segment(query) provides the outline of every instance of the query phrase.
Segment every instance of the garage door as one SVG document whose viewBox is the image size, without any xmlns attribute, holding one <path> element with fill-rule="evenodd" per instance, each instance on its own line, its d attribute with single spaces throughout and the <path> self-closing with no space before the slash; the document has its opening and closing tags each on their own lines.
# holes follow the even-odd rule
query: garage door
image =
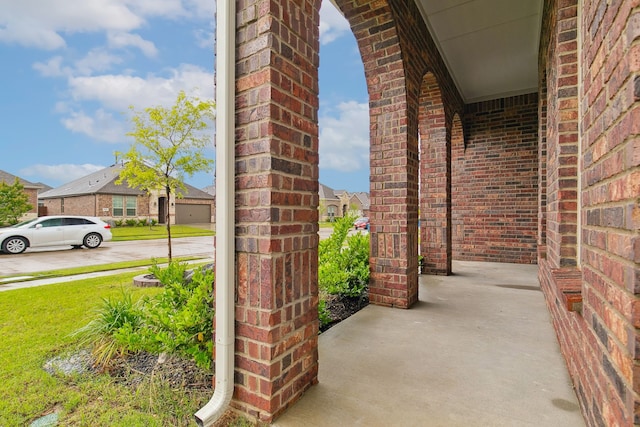
<svg viewBox="0 0 640 427">
<path fill-rule="evenodd" d="M 176 224 L 211 223 L 211 205 L 189 204 L 176 204 Z"/>
</svg>

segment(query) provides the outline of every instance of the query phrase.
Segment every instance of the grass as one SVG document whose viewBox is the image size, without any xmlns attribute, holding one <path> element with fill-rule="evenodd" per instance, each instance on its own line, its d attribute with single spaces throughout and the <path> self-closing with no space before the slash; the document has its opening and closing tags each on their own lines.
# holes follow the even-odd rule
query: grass
<svg viewBox="0 0 640 427">
<path fill-rule="evenodd" d="M 93 313 L 103 298 L 120 298 L 125 288 L 135 299 L 160 292 L 159 288 L 137 288 L 132 286 L 133 272 L 85 280 L 10 291 L 0 293 L 0 362 L 0 425 L 6 427 L 27 425 L 34 420 L 55 410 L 60 413 L 60 425 L 133 426 L 191 425 L 193 415 L 210 397 L 211 391 L 190 392 L 183 390 L 169 390 L 157 384 L 139 388 L 137 393 L 118 383 L 106 374 L 99 375 L 53 376 L 43 370 L 43 364 L 51 357 L 70 353 L 78 349 L 78 339 L 70 334 L 90 321 Z"/>
<path fill-rule="evenodd" d="M 1 282 L 0 285 L 15 282 L 22 282 L 42 279 L 62 277 L 98 272 L 105 272 L 132 268 L 152 266 L 153 262 L 152 259 L 139 260 L 126 261 L 102 265 L 86 266 L 30 273 L 28 279 L 21 275 L 12 275 L 4 276 L 0 275 Z M 192 261 L 202 259 L 198 257 L 178 257 L 173 259 L 178 262 L 187 261 Z M 163 257 L 155 259 L 158 264 L 163 264 L 168 262 L 168 258 Z M 12 276 L 17 279 L 12 280 Z"/>
<path fill-rule="evenodd" d="M 147 240 L 160 239 L 167 238 L 167 231 L 165 225 L 157 225 L 153 226 L 135 226 L 131 227 L 125 226 L 111 228 L 113 238 L 112 241 Z M 172 238 L 190 237 L 199 236 L 213 236 L 214 232 L 211 230 L 183 225 L 171 225 L 171 232 Z"/>
</svg>

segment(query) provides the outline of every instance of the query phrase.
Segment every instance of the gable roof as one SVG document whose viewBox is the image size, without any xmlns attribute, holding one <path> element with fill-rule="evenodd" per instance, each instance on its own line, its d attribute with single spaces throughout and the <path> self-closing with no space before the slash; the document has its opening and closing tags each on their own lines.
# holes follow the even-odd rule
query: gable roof
<svg viewBox="0 0 640 427">
<path fill-rule="evenodd" d="M 36 184 L 16 176 L 0 169 L 0 182 L 3 182 L 9 185 L 13 185 L 16 178 L 17 178 L 21 185 L 26 189 L 40 189 L 44 186 L 40 184 Z"/>
<path fill-rule="evenodd" d="M 320 183 L 319 186 L 319 199 L 325 199 L 323 200 L 332 199 L 338 200 L 338 197 L 334 194 L 334 190 L 327 186 Z"/>
<path fill-rule="evenodd" d="M 121 162 L 113 165 L 45 192 L 39 194 L 39 199 L 46 199 L 87 195 L 96 194 L 139 195 L 147 194 L 143 191 L 135 188 L 130 188 L 124 181 L 121 185 L 115 183 L 124 166 Z M 190 185 L 185 183 L 186 193 L 181 197 L 195 199 L 214 199 L 211 195 Z"/>
<path fill-rule="evenodd" d="M 370 201 L 369 194 L 365 192 L 355 192 L 357 193 L 353 193 L 353 196 L 357 197 L 360 201 L 364 209 L 369 209 L 370 205 Z"/>
</svg>

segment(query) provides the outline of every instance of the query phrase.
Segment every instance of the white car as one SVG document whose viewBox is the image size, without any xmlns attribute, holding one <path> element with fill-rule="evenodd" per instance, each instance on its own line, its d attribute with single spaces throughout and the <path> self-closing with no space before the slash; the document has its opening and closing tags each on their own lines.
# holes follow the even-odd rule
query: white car
<svg viewBox="0 0 640 427">
<path fill-rule="evenodd" d="M 112 237 L 109 224 L 95 217 L 59 215 L 61 216 L 46 216 L 33 219 L 5 228 L 0 228 L 0 248 L 4 253 L 17 254 L 24 252 L 27 247 L 37 247 L 70 245 L 76 248 L 84 246 L 90 249 L 97 248 L 104 241 L 110 241 Z"/>
</svg>

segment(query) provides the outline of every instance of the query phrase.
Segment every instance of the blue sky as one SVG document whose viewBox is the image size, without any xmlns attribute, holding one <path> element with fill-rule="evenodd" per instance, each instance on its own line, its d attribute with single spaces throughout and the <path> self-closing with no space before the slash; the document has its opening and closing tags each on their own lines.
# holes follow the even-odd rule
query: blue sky
<svg viewBox="0 0 640 427">
<path fill-rule="evenodd" d="M 138 110 L 157 105 L 171 105 L 179 91 L 202 98 L 213 98 L 214 34 L 214 2 L 205 0 L 0 0 L 0 122 L 3 128 L 0 143 L 0 169 L 33 182 L 40 182 L 56 187 L 114 163 L 116 151 L 126 151 L 133 141 L 125 135 L 130 130 L 129 105 Z M 368 99 L 363 68 L 354 38 L 346 21 L 326 0 L 321 10 L 320 93 L 320 182 L 333 188 L 354 191 L 369 191 Z M 187 179 L 188 183 L 200 188 L 213 184 L 213 174 L 201 174 Z M 215 159 L 215 151 L 211 148 L 210 156 Z"/>
</svg>

